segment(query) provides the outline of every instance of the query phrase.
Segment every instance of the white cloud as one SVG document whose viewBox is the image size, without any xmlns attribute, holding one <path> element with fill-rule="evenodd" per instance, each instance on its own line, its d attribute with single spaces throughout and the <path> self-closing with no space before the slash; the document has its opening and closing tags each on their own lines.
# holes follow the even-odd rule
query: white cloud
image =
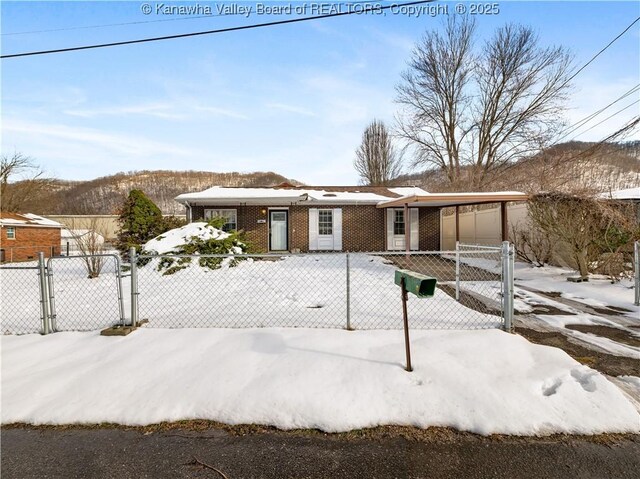
<svg viewBox="0 0 640 479">
<path fill-rule="evenodd" d="M 267 103 L 266 106 L 267 108 L 281 110 L 287 112 L 298 114 L 304 116 L 314 117 L 317 116 L 315 113 L 305 108 L 286 104 L 280 103 Z"/>
<path fill-rule="evenodd" d="M 217 116 L 222 116 L 242 120 L 248 120 L 249 118 L 245 115 L 241 113 L 231 110 L 217 107 L 205 106 L 195 106 L 194 109 L 201 112 L 211 113 Z"/>
<path fill-rule="evenodd" d="M 89 109 L 64 110 L 64 113 L 72 116 L 76 116 L 86 118 L 90 118 L 104 116 L 123 116 L 132 114 L 149 116 L 166 119 L 184 119 L 186 115 L 177 113 L 171 111 L 174 107 L 173 105 L 164 103 L 152 103 L 150 104 L 128 105 Z"/>
<path fill-rule="evenodd" d="M 53 165 L 62 162 L 61 166 L 65 167 L 67 163 L 81 162 L 86 167 L 92 165 L 102 167 L 119 161 L 130 170 L 132 163 L 138 168 L 149 166 L 141 163 L 145 160 L 161 161 L 190 158 L 198 154 L 195 150 L 176 146 L 172 144 L 129 134 L 109 132 L 92 128 L 42 123 L 19 119 L 4 119 L 2 127 L 5 145 L 12 144 L 20 150 L 28 151 L 28 154 Z"/>
<path fill-rule="evenodd" d="M 171 120 L 183 120 L 193 118 L 198 112 L 242 120 L 248 120 L 247 116 L 241 113 L 228 109 L 218 107 L 197 105 L 193 99 L 183 99 L 185 98 L 169 103 L 152 103 L 80 109 L 64 110 L 64 113 L 68 115 L 86 118 L 92 118 L 108 116 L 122 116 L 139 115 Z"/>
</svg>

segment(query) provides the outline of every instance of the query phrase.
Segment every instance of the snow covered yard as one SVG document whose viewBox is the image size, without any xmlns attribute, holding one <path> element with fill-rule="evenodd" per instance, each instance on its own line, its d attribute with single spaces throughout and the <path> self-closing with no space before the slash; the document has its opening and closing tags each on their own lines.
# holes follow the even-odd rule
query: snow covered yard
<svg viewBox="0 0 640 479">
<path fill-rule="evenodd" d="M 545 328 L 560 331 L 568 337 L 613 355 L 640 359 L 640 307 L 633 305 L 633 284 L 631 280 L 623 280 L 613 284 L 607 277 L 592 275 L 589 282 L 581 283 L 568 282 L 566 278 L 574 273 L 569 269 L 555 267 L 533 268 L 521 265 L 516 269 L 515 310 L 521 314 L 520 319 L 526 327 Z M 616 340 L 618 336 L 627 337 L 625 341 Z M 606 331 L 613 333 L 615 337 L 607 337 Z"/>
<path fill-rule="evenodd" d="M 539 291 L 556 293 L 561 297 L 582 303 L 588 306 L 620 312 L 627 316 L 636 320 L 640 323 L 640 307 L 633 304 L 634 296 L 633 279 L 625 279 L 612 284 L 609 278 L 603 275 L 590 275 L 589 282 L 577 283 L 567 281 L 567 277 L 575 276 L 576 272 L 567 268 L 548 266 L 537 268 L 521 263 L 516 263 L 515 278 L 516 284 L 530 287 Z"/>
<path fill-rule="evenodd" d="M 314 254 L 306 255 L 243 260 L 233 267 L 226 265 L 216 271 L 193 266 L 166 277 L 157 271 L 158 259 L 139 269 L 140 318 L 149 319 L 149 327 L 345 327 L 347 312 L 347 268 L 345 254 Z M 402 327 L 402 310 L 399 287 L 394 284 L 394 272 L 398 268 L 383 257 L 352 253 L 350 261 L 350 291 L 349 304 L 352 328 L 361 329 L 397 329 Z M 413 328 L 475 329 L 500 327 L 501 317 L 479 312 L 458 303 L 439 288 L 432 299 L 419 299 L 410 294 L 409 307 L 410 322 Z"/>
<path fill-rule="evenodd" d="M 382 425 L 445 426 L 481 434 L 541 435 L 555 433 L 640 432 L 640 415 L 620 390 L 599 373 L 576 362 L 559 349 L 531 344 L 522 337 L 498 331 L 416 331 L 412 332 L 413 373 L 403 370 L 404 352 L 402 331 L 358 331 L 266 328 L 262 329 L 141 329 L 126 337 L 102 337 L 96 332 L 70 332 L 47 335 L 2 336 L 2 423 L 58 424 L 111 422 L 132 425 L 201 418 L 232 424 L 251 423 L 271 425 L 284 429 L 313 428 L 334 432 Z"/>
</svg>

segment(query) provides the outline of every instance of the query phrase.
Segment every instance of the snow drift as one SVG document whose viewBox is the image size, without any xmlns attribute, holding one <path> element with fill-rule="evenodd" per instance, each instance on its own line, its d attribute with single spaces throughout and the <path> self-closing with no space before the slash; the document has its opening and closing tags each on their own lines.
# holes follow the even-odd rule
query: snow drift
<svg viewBox="0 0 640 479">
<path fill-rule="evenodd" d="M 188 419 L 209 419 L 231 424 L 252 423 L 270 425 L 283 429 L 312 428 L 333 432 L 384 425 L 445 426 L 481 434 L 544 435 L 554 433 L 588 434 L 610 432 L 640 432 L 640 415 L 624 394 L 600 373 L 580 364 L 559 349 L 532 344 L 519 336 L 499 331 L 412 331 L 413 373 L 403 370 L 404 352 L 402 331 L 355 331 L 264 328 L 239 330 L 225 329 L 139 330 L 127 337 L 102 337 L 96 332 L 2 337 L 2 423 L 60 424 L 113 422 L 132 426 Z"/>
</svg>

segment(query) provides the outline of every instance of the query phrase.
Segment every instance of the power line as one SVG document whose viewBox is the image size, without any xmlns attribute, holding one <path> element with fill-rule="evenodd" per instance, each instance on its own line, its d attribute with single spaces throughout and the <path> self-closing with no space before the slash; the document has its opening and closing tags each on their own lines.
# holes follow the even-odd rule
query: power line
<svg viewBox="0 0 640 479">
<path fill-rule="evenodd" d="M 573 133 L 579 129 L 591 120 L 618 102 L 622 100 L 640 89 L 640 83 L 635 86 L 613 101 L 599 110 L 585 117 L 573 124 L 564 129 L 560 134 L 561 136 L 554 141 L 558 143 L 568 136 Z"/>
<path fill-rule="evenodd" d="M 640 100 L 637 100 L 632 103 L 621 109 L 616 112 L 603 120 L 594 125 L 575 136 L 572 138 L 574 139 L 580 136 L 596 127 L 610 119 L 626 110 L 632 106 L 640 102 Z"/>
<path fill-rule="evenodd" d="M 118 23 L 92 25 L 74 26 L 52 29 L 37 30 L 29 31 L 0 33 L 0 36 L 9 36 L 35 34 L 88 29 L 113 27 L 118 26 L 125 26 L 147 24 L 189 20 L 241 15 L 239 13 L 234 12 L 230 13 L 220 13 L 208 15 L 190 16 L 164 19 L 146 20 Z M 370 3 L 377 0 L 363 0 L 358 2 L 347 2 L 335 4 L 333 3 L 326 3 L 333 5 L 340 5 L 345 6 L 363 3 Z"/>
<path fill-rule="evenodd" d="M 56 49 L 27 52 L 4 55 L 0 56 L 1 59 L 41 55 L 74 51 L 102 48 L 134 44 L 146 43 L 173 39 L 199 36 L 237 31 L 253 29 L 289 24 L 356 14 L 366 13 L 358 10 L 348 10 L 348 11 L 305 17 L 255 24 L 231 27 L 220 29 L 180 34 L 123 41 Z M 372 11 L 378 12 L 394 8 L 431 3 L 437 0 L 422 0 L 412 2 L 382 6 L 376 6 Z"/>
<path fill-rule="evenodd" d="M 639 21 L 640 21 L 640 17 L 638 17 L 630 24 L 619 34 L 604 47 L 598 52 L 586 63 L 570 77 L 566 80 L 562 86 L 564 86 L 567 84 L 589 65 L 621 37 L 634 25 Z"/>
<path fill-rule="evenodd" d="M 188 20 L 207 18 L 238 15 L 240 13 L 226 13 L 222 14 L 217 14 L 197 16 L 180 17 L 176 18 L 163 19 L 140 21 L 118 23 L 94 25 L 76 26 L 53 29 L 27 31 L 2 33 L 0 35 L 5 36 L 23 35 L 56 32 L 77 30 L 99 28 L 103 28 L 119 26 L 124 26 L 146 24 L 165 22 Z"/>
</svg>

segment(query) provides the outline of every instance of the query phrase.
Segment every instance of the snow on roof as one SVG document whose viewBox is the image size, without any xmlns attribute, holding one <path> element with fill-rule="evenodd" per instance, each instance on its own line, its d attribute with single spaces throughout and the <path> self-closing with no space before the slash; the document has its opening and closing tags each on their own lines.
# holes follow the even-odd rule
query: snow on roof
<svg viewBox="0 0 640 479">
<path fill-rule="evenodd" d="M 409 186 L 407 187 L 393 187 L 389 188 L 390 191 L 397 194 L 401 196 L 412 195 L 425 195 L 429 194 L 427 191 L 415 186 Z"/>
<path fill-rule="evenodd" d="M 408 204 L 412 206 L 441 207 L 457 205 L 474 204 L 497 202 L 518 201 L 524 201 L 528 199 L 528 195 L 524 193 L 515 191 L 497 191 L 495 192 L 474 192 L 432 193 L 410 194 L 397 198 L 388 199 L 378 204 L 379 208 L 393 207 Z"/>
<path fill-rule="evenodd" d="M 379 187 L 361 186 L 339 187 L 294 187 L 286 186 L 266 188 L 241 188 L 216 186 L 203 191 L 178 195 L 175 200 L 181 203 L 192 202 L 218 204 L 240 202 L 251 204 L 263 204 L 281 202 L 293 203 L 297 202 L 340 203 L 363 203 L 376 204 L 383 201 L 409 194 L 424 194 L 428 192 L 416 187 Z"/>
<path fill-rule="evenodd" d="M 614 191 L 610 192 L 602 193 L 601 198 L 613 199 L 624 200 L 640 200 L 640 186 L 635 188 L 631 188 Z"/>
<path fill-rule="evenodd" d="M 22 213 L 16 213 L 2 212 L 0 215 L 0 225 L 7 226 L 30 226 L 47 227 L 62 228 L 63 225 L 55 221 L 34 214 L 28 213 L 20 214 Z"/>
</svg>

